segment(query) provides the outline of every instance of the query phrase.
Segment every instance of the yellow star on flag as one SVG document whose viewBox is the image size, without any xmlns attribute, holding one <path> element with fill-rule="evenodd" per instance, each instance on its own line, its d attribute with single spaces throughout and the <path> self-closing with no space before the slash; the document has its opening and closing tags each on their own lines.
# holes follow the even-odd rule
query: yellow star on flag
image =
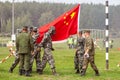
<svg viewBox="0 0 120 80">
<path fill-rule="evenodd" d="M 69 16 L 71 16 L 71 20 L 75 15 L 77 13 L 74 12 Z"/>
<path fill-rule="evenodd" d="M 75 16 L 76 12 L 73 12 L 68 16 L 68 13 L 66 13 L 64 17 L 63 16 L 64 22 L 65 25 L 69 25 L 69 23 L 70 22 L 66 21 L 67 16 L 68 17 L 70 17 L 71 19 Z"/>
</svg>

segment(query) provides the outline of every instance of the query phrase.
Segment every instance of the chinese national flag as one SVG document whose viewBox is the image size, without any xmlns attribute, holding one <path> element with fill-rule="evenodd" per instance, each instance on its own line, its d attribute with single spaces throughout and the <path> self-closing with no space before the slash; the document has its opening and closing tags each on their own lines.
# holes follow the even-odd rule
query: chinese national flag
<svg viewBox="0 0 120 80">
<path fill-rule="evenodd" d="M 60 16 L 51 22 L 43 26 L 42 26 L 39 28 L 38 29 L 40 36 L 37 40 L 37 43 L 41 43 L 40 42 L 43 37 L 44 33 L 48 31 L 48 30 L 51 26 L 55 26 L 56 30 L 56 35 L 55 33 L 52 37 L 52 41 L 61 41 L 66 39 L 70 36 L 68 35 L 73 35 L 77 33 L 78 27 L 78 20 L 79 16 L 77 15 L 79 15 L 80 5 L 78 5 L 76 6 L 70 10 Z"/>
</svg>

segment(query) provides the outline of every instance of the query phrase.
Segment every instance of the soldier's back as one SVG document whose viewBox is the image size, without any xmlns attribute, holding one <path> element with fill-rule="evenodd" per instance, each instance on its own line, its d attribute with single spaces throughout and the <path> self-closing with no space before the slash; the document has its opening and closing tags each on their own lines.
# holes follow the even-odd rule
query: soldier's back
<svg viewBox="0 0 120 80">
<path fill-rule="evenodd" d="M 85 37 L 85 50 L 88 49 L 89 49 L 88 55 L 89 54 L 90 55 L 94 55 L 94 46 L 93 39 L 91 37 L 87 37 L 86 39 Z"/>
<path fill-rule="evenodd" d="M 17 38 L 17 42 L 19 46 L 19 52 L 17 53 L 28 53 L 30 50 L 30 37 L 29 33 L 28 33 L 22 32 L 24 33 L 19 34 Z"/>
<path fill-rule="evenodd" d="M 79 48 L 84 49 L 85 38 L 81 37 L 80 36 L 77 40 L 77 47 L 81 47 Z"/>
</svg>

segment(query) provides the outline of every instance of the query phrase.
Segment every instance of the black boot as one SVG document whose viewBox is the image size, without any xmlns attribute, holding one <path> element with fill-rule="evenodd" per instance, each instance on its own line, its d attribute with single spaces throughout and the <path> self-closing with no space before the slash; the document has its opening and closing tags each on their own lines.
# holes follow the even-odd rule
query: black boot
<svg viewBox="0 0 120 80">
<path fill-rule="evenodd" d="M 25 76 L 30 77 L 31 77 L 29 70 L 26 70 L 25 72 Z"/>
<path fill-rule="evenodd" d="M 86 70 L 84 69 L 82 69 L 80 73 L 81 73 L 81 76 L 85 76 Z"/>
<path fill-rule="evenodd" d="M 25 71 L 26 70 L 22 69 L 22 75 L 25 75 Z"/>
<path fill-rule="evenodd" d="M 52 69 L 52 74 L 56 76 L 58 76 L 58 74 L 57 74 L 55 69 Z"/>
<path fill-rule="evenodd" d="M 41 74 L 39 75 L 43 74 L 43 70 L 41 69 L 40 68 L 38 73 Z"/>
<path fill-rule="evenodd" d="M 30 67 L 29 72 L 32 73 L 32 68 L 31 69 Z"/>
<path fill-rule="evenodd" d="M 13 73 L 13 68 L 10 68 L 9 71 L 11 73 Z"/>
<path fill-rule="evenodd" d="M 100 76 L 99 71 L 97 70 L 95 70 L 95 76 Z"/>
<path fill-rule="evenodd" d="M 19 73 L 20 76 L 24 74 L 22 74 L 22 68 L 21 70 L 20 68 Z"/>
<path fill-rule="evenodd" d="M 76 74 L 80 73 L 78 68 L 76 71 Z"/>
<path fill-rule="evenodd" d="M 40 69 L 37 69 L 36 72 L 39 73 L 40 71 Z"/>
</svg>

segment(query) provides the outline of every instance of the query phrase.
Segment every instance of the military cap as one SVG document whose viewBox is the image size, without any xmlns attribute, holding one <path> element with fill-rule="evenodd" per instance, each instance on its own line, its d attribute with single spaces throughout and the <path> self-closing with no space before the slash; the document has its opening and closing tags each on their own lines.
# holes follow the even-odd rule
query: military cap
<svg viewBox="0 0 120 80">
<path fill-rule="evenodd" d="M 23 26 L 23 29 L 26 30 L 28 29 L 28 26 Z"/>
<path fill-rule="evenodd" d="M 33 27 L 28 28 L 31 29 L 33 29 Z"/>
<path fill-rule="evenodd" d="M 85 32 L 90 33 L 90 30 L 84 30 L 84 34 Z"/>
<path fill-rule="evenodd" d="M 53 26 L 52 26 L 48 29 L 54 31 L 55 31 L 55 27 Z"/>
<path fill-rule="evenodd" d="M 33 30 L 35 32 L 37 32 L 37 27 L 34 27 Z"/>
</svg>

